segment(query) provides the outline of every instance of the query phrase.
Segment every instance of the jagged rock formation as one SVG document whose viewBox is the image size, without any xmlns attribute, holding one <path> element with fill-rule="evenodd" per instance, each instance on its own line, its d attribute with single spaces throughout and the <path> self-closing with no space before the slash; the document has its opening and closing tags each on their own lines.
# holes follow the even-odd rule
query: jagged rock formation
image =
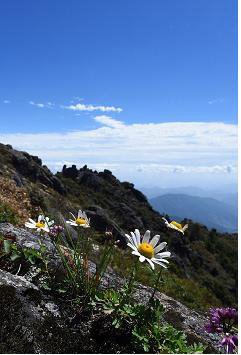
<svg viewBox="0 0 241 355">
<path fill-rule="evenodd" d="M 6 158 L 2 161 L 0 159 L 0 170 L 2 175 L 4 172 L 8 171 L 16 182 L 18 186 L 24 185 L 24 177 L 32 182 L 36 183 L 37 181 L 55 190 L 61 194 L 65 196 L 66 191 L 63 185 L 58 178 L 54 176 L 46 166 L 42 166 L 42 162 L 40 158 L 31 155 L 26 152 L 21 152 L 14 149 L 9 145 L 4 146 L 3 144 L 0 144 L 0 154 Z M 15 168 L 15 172 L 12 168 L 11 167 Z"/>
</svg>

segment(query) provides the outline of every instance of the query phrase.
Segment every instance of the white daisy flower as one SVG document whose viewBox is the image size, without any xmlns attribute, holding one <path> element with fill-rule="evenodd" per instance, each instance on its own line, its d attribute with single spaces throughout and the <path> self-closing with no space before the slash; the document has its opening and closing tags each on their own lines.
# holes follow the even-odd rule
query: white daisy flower
<svg viewBox="0 0 241 355">
<path fill-rule="evenodd" d="M 45 231 L 45 232 L 49 233 L 49 227 L 53 225 L 54 223 L 54 221 L 50 221 L 49 217 L 46 217 L 42 215 L 39 215 L 38 217 L 38 221 L 36 222 L 30 218 L 29 217 L 29 222 L 26 222 L 25 225 L 26 227 L 34 229 L 37 229 L 37 232 Z"/>
<path fill-rule="evenodd" d="M 170 263 L 164 258 L 170 257 L 171 253 L 166 251 L 167 252 L 159 252 L 164 249 L 167 243 L 165 242 L 158 244 L 160 237 L 159 235 L 155 235 L 151 240 L 150 236 L 150 232 L 148 229 L 143 236 L 141 236 L 139 230 L 135 228 L 135 233 L 131 232 L 131 236 L 125 234 L 128 241 L 127 245 L 132 249 L 133 249 L 132 254 L 138 256 L 140 262 L 144 262 L 146 260 L 154 271 L 154 263 L 155 263 L 167 269 L 166 263 Z"/>
<path fill-rule="evenodd" d="M 182 233 L 183 235 L 184 233 L 184 231 L 188 228 L 188 224 L 187 224 L 182 227 L 182 225 L 181 224 L 176 222 L 177 221 L 173 221 L 169 223 L 163 216 L 162 218 L 164 221 L 167 227 L 173 229 L 177 230 L 177 231 Z"/>
<path fill-rule="evenodd" d="M 73 217 L 73 220 L 71 219 L 65 222 L 73 226 L 81 227 L 86 228 L 90 227 L 90 219 L 89 219 L 84 211 L 79 210 L 77 218 L 70 212 L 70 213 Z"/>
</svg>

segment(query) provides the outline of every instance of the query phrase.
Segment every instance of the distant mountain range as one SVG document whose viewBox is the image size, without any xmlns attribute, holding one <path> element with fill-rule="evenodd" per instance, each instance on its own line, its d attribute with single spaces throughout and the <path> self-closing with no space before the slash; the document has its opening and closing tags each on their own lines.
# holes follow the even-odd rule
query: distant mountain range
<svg viewBox="0 0 241 355">
<path fill-rule="evenodd" d="M 192 196 L 203 197 L 207 197 L 212 198 L 225 203 L 225 204 L 233 206 L 237 209 L 238 203 L 238 194 L 236 185 L 231 185 L 222 190 L 206 190 L 198 187 L 192 186 L 188 186 L 172 188 L 168 188 L 152 187 L 148 188 L 140 187 L 139 189 L 146 195 L 148 199 L 152 199 L 152 198 L 168 194 L 182 194 Z"/>
<path fill-rule="evenodd" d="M 150 202 L 154 209 L 163 214 L 168 214 L 173 219 L 178 219 L 179 221 L 185 218 L 191 219 L 196 222 L 204 224 L 209 228 L 214 228 L 221 232 L 228 232 L 230 233 L 237 232 L 237 209 L 236 207 L 217 200 L 213 198 L 193 196 L 191 196 L 184 194 L 178 194 L 170 193 L 172 194 L 167 194 L 150 199 Z"/>
</svg>

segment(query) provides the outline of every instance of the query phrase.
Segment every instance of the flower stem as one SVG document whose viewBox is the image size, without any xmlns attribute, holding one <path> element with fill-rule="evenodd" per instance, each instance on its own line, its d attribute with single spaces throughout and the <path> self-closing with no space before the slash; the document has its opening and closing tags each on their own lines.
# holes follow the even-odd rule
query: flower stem
<svg viewBox="0 0 241 355">
<path fill-rule="evenodd" d="M 159 273 L 156 280 L 154 289 L 151 296 L 149 300 L 149 303 L 153 300 L 156 292 L 159 285 L 160 277 L 161 279 L 162 269 L 160 269 Z"/>
<path fill-rule="evenodd" d="M 139 261 L 137 258 L 136 261 L 132 269 L 132 273 L 128 283 L 126 292 L 123 298 L 122 299 L 121 304 L 122 306 L 124 302 L 128 301 L 133 291 L 133 287 L 135 279 L 135 276 L 138 268 L 139 262 Z"/>
</svg>

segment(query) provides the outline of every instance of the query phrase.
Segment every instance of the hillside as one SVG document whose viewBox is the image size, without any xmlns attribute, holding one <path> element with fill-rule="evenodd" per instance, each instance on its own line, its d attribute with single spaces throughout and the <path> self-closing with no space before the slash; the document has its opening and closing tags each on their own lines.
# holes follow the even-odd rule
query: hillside
<svg viewBox="0 0 241 355">
<path fill-rule="evenodd" d="M 136 190 L 133 184 L 128 182 L 120 182 L 108 169 L 103 172 L 92 171 L 86 165 L 79 169 L 74 166 L 68 168 L 64 166 L 61 172 L 54 175 L 47 167 L 43 166 L 40 158 L 18 151 L 7 145 L 0 144 L 0 223 L 7 221 L 22 226 L 28 216 L 36 216 L 40 207 L 47 214 L 57 220 L 61 214 L 65 218 L 69 217 L 69 211 L 75 213 L 80 208 L 86 210 L 88 216 L 91 220 L 91 226 L 95 233 L 96 240 L 100 241 L 106 229 L 111 229 L 115 238 L 121 240 L 122 253 L 128 254 L 129 250 L 125 250 L 126 243 L 123 234 L 139 228 L 142 233 L 148 228 L 152 234 L 160 234 L 162 240 L 168 242 L 168 249 L 173 253 L 169 268 L 163 275 L 162 291 L 172 297 L 195 309 L 205 309 L 212 305 L 235 305 L 237 301 L 237 234 L 221 234 L 214 230 L 209 231 L 206 226 L 188 220 L 189 227 L 184 237 L 173 231 L 168 230 L 162 221 L 159 212 L 155 211 L 146 198 L 140 191 Z M 140 276 L 139 282 L 147 284 L 152 283 L 152 274 L 145 269 Z M 112 267 L 119 274 L 124 273 L 121 255 L 116 258 Z M 182 201 L 179 207 L 187 208 Z M 186 217 L 188 217 L 190 211 L 186 208 Z M 200 215 L 204 212 L 200 210 Z"/>
<path fill-rule="evenodd" d="M 155 209 L 161 213 L 168 214 L 173 219 L 175 215 L 182 219 L 184 218 L 188 218 L 205 225 L 209 228 L 214 228 L 221 232 L 230 232 L 232 233 L 237 231 L 237 212 L 235 208 L 228 205 L 222 202 L 216 200 L 212 198 L 208 198 L 193 196 L 182 194 L 168 194 L 151 199 L 150 202 L 154 209 Z"/>
<path fill-rule="evenodd" d="M 236 185 L 230 185 L 232 186 L 227 186 L 227 190 L 223 189 L 224 190 L 208 190 L 201 188 L 193 186 L 189 186 L 170 188 L 166 188 L 152 187 L 148 188 L 144 187 L 140 187 L 140 190 L 146 195 L 149 200 L 157 197 L 169 194 L 176 194 L 174 195 L 182 194 L 192 196 L 211 198 L 223 202 L 227 205 L 232 206 L 237 212 L 238 204 L 238 195 Z"/>
</svg>

